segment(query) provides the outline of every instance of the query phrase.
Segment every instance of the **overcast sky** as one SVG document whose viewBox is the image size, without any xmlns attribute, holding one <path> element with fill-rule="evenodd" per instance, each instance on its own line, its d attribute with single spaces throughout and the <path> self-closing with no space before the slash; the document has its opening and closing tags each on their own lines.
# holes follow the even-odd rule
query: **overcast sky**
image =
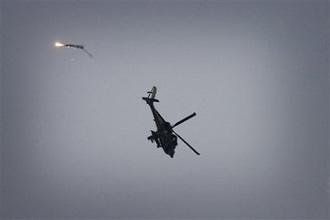
<svg viewBox="0 0 330 220">
<path fill-rule="evenodd" d="M 55 219 L 66 218 L 102 218 L 106 219 L 127 218 L 179 218 L 310 219 L 329 219 L 329 4 L 327 0 L 301 1 L 72 1 L 6 1 L 1 2 L 1 125 L 1 187 L 2 217 L 7 218 Z M 195 111 L 198 115 L 175 129 L 200 152 L 201 156 L 196 155 L 180 141 L 173 159 L 146 139 L 155 127 L 150 110 L 141 98 L 154 84 L 158 89 L 156 108 L 172 124 Z M 55 40 L 71 43 L 82 43 L 94 56 L 93 60 L 79 50 L 53 48 Z"/>
</svg>

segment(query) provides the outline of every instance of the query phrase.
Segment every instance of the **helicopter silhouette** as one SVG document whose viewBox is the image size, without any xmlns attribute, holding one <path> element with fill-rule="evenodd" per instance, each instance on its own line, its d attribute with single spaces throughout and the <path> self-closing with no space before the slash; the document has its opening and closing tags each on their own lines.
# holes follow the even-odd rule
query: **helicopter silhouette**
<svg viewBox="0 0 330 220">
<path fill-rule="evenodd" d="M 154 106 L 154 102 L 159 102 L 159 100 L 155 98 L 157 89 L 154 85 L 151 90 L 147 92 L 149 96 L 141 98 L 149 105 L 152 112 L 157 129 L 157 131 L 151 131 L 151 135 L 147 139 L 153 143 L 155 141 L 157 145 L 157 148 L 162 147 L 165 153 L 169 155 L 172 159 L 173 158 L 177 144 L 177 138 L 183 141 L 192 151 L 198 155 L 201 154 L 198 152 L 186 141 L 177 133 L 172 129 L 175 127 L 195 116 L 197 116 L 195 112 L 172 125 L 168 122 L 164 120 L 164 119 L 156 109 Z"/>
</svg>

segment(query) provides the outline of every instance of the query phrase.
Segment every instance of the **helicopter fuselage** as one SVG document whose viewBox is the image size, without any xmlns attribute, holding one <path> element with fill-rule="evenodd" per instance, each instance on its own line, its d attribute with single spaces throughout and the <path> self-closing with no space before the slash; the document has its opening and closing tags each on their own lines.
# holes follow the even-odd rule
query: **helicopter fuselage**
<svg viewBox="0 0 330 220">
<path fill-rule="evenodd" d="M 172 127 L 170 123 L 164 120 L 164 119 L 160 114 L 155 108 L 152 101 L 150 102 L 147 101 L 148 106 L 149 105 L 152 112 L 157 129 L 157 131 L 151 131 L 152 135 L 148 137 L 148 140 L 154 141 L 157 143 L 157 147 L 162 147 L 165 153 L 172 157 L 174 156 L 176 145 L 177 147 L 177 137 L 173 133 Z"/>
</svg>

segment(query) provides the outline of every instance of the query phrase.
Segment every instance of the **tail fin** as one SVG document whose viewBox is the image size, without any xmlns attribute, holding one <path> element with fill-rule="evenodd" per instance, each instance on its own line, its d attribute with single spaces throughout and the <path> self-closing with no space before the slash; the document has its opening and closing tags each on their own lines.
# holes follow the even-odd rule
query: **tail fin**
<svg viewBox="0 0 330 220">
<path fill-rule="evenodd" d="M 156 93 L 157 93 L 157 89 L 156 86 L 153 86 L 151 90 L 146 93 L 150 94 L 148 96 L 148 98 L 155 99 Z"/>
<path fill-rule="evenodd" d="M 157 90 L 156 86 L 153 86 L 151 90 L 146 93 L 148 93 L 148 97 L 144 97 L 141 99 L 145 100 L 148 104 L 151 104 L 153 102 L 159 102 L 159 100 L 155 99 L 155 98 L 157 92 Z"/>
</svg>

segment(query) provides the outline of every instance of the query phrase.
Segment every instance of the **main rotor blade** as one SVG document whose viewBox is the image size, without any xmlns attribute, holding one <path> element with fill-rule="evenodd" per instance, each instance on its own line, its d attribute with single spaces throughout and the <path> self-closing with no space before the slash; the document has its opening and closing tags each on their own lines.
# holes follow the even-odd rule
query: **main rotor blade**
<svg viewBox="0 0 330 220">
<path fill-rule="evenodd" d="M 173 125 L 172 128 L 173 128 L 186 121 L 187 120 L 188 120 L 193 117 L 197 115 L 196 114 L 195 112 L 190 115 L 184 118 Z"/>
<path fill-rule="evenodd" d="M 183 141 L 188 147 L 198 155 L 200 155 L 200 153 L 198 152 L 187 142 L 178 134 L 174 131 L 172 132 Z"/>
</svg>

